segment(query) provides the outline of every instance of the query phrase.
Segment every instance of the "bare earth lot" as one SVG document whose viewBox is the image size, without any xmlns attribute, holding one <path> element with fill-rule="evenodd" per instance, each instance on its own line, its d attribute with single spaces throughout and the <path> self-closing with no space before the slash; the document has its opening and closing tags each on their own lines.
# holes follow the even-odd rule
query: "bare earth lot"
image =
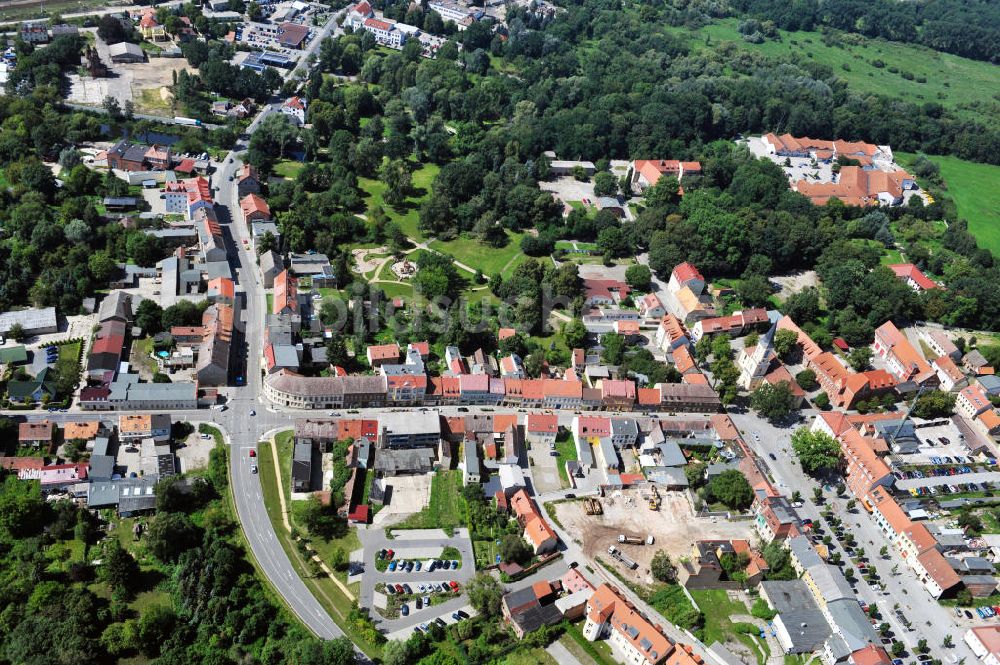
<svg viewBox="0 0 1000 665">
<path fill-rule="evenodd" d="M 103 62 L 111 67 L 112 77 L 95 79 L 75 72 L 69 74 L 70 86 L 68 101 L 80 104 L 100 106 L 106 96 L 112 96 L 122 105 L 127 101 L 132 101 L 137 112 L 172 115 L 168 88 L 173 84 L 173 72 L 191 68 L 184 58 L 150 58 L 144 63 L 112 64 L 107 46 L 101 39 L 95 38 L 95 46 Z"/>
<path fill-rule="evenodd" d="M 599 555 L 606 564 L 617 565 L 622 573 L 627 571 L 607 554 L 608 546 L 614 544 L 640 565 L 636 573 L 638 580 L 652 582 L 649 572 L 650 559 L 657 550 L 664 549 L 676 563 L 681 557 L 690 557 L 694 541 L 704 539 L 751 539 L 751 522 L 728 522 L 720 518 L 696 518 L 685 492 L 660 492 L 663 501 L 659 512 L 651 511 L 642 499 L 640 490 L 622 490 L 600 499 L 604 511 L 603 515 L 587 516 L 583 501 L 564 502 L 556 505 L 556 515 L 567 533 L 577 534 L 584 553 L 590 560 Z M 633 545 L 620 545 L 617 540 L 620 533 L 645 536 L 654 535 L 655 546 Z"/>
</svg>

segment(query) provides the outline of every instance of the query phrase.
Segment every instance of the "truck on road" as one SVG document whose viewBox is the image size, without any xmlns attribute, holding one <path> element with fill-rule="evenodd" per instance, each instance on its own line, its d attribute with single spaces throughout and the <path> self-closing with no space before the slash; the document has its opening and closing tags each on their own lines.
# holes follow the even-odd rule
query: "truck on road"
<svg viewBox="0 0 1000 665">
<path fill-rule="evenodd" d="M 623 553 L 616 547 L 612 545 L 608 547 L 608 552 L 611 557 L 617 560 L 631 570 L 635 570 L 638 566 L 636 562 Z"/>
<path fill-rule="evenodd" d="M 176 124 L 192 126 L 202 126 L 202 121 L 198 119 L 184 117 L 178 116 L 174 116 L 174 123 Z"/>
<path fill-rule="evenodd" d="M 655 540 L 651 534 L 645 538 L 638 536 L 619 534 L 618 538 L 618 542 L 623 544 L 646 545 L 652 545 Z"/>
</svg>

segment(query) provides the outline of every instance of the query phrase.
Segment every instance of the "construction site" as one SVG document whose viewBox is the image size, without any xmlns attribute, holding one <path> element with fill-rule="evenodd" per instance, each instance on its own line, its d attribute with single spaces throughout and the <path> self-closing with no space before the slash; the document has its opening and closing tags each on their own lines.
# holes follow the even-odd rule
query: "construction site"
<svg viewBox="0 0 1000 665">
<path fill-rule="evenodd" d="M 643 488 L 615 490 L 600 496 L 589 496 L 573 501 L 562 502 L 555 505 L 557 519 L 567 532 L 574 534 L 586 557 L 591 560 L 600 557 L 605 563 L 616 566 L 624 576 L 644 582 L 653 582 L 648 569 L 654 552 L 664 549 L 674 562 L 691 555 L 693 542 L 703 539 L 753 539 L 751 521 L 730 521 L 717 517 L 696 517 L 687 492 L 659 490 L 654 485 Z"/>
</svg>

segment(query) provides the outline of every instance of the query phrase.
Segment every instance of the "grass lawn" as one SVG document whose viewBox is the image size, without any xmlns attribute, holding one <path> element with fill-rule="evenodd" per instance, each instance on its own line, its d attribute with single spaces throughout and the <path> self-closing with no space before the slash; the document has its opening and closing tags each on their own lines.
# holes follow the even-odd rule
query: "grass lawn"
<svg viewBox="0 0 1000 665">
<path fill-rule="evenodd" d="M 352 602 L 337 586 L 332 580 L 324 576 L 317 576 L 309 569 L 283 524 L 281 515 L 279 495 L 274 473 L 275 465 L 270 445 L 260 444 L 258 448 L 258 465 L 264 503 L 276 535 L 296 571 L 323 607 L 352 640 L 356 644 L 369 656 L 377 656 L 381 648 L 366 641 L 348 620 L 348 616 L 352 608 Z M 280 458 L 279 462 L 283 475 L 283 480 L 290 480 L 291 448 L 291 431 L 278 433 L 277 440 Z M 289 482 L 283 482 L 283 487 L 289 492 Z"/>
<path fill-rule="evenodd" d="M 899 250 L 895 249 L 886 249 L 880 260 L 883 265 L 903 263 L 904 261 L 903 257 Z"/>
<path fill-rule="evenodd" d="M 823 36 L 816 32 L 781 32 L 781 40 L 754 44 L 744 41 L 736 29 L 738 20 L 734 18 L 718 21 L 693 31 L 680 27 L 667 29 L 677 34 L 691 35 L 690 46 L 696 50 L 717 49 L 720 42 L 734 43 L 745 49 L 796 62 L 813 62 L 828 65 L 836 76 L 846 81 L 851 89 L 866 93 L 874 93 L 917 103 L 936 102 L 955 110 L 958 115 L 985 121 L 1000 106 L 991 96 L 1000 86 L 1000 69 L 990 63 L 975 61 L 917 46 L 866 38 L 852 34 L 826 44 Z M 903 77 L 904 71 L 913 74 L 911 81 Z M 885 65 L 878 68 L 878 60 Z"/>
<path fill-rule="evenodd" d="M 614 665 L 618 663 L 607 640 L 588 641 L 582 634 L 582 621 L 569 624 L 565 636 L 561 640 L 571 652 L 575 650 L 568 645 L 572 644 L 588 656 L 599 665 Z"/>
<path fill-rule="evenodd" d="M 528 650 L 519 650 L 505 656 L 502 662 L 505 665 L 558 665 L 557 661 L 542 648 L 535 648 Z"/>
<path fill-rule="evenodd" d="M 575 443 L 572 436 L 568 430 L 561 430 L 557 436 L 556 446 L 555 447 L 558 453 L 557 464 L 561 485 L 564 489 L 570 487 L 570 483 L 566 469 L 566 462 L 572 460 L 578 459 Z"/>
<path fill-rule="evenodd" d="M 392 221 L 394 221 L 406 235 L 419 241 L 425 240 L 423 234 L 418 230 L 419 212 L 419 205 L 429 196 L 432 181 L 441 168 L 437 165 L 428 163 L 413 171 L 411 184 L 413 191 L 413 196 L 407 197 L 404 209 L 398 211 L 384 202 L 383 196 L 385 189 L 385 185 L 377 179 L 358 177 L 358 186 L 365 194 L 365 201 L 368 208 L 382 206 Z"/>
<path fill-rule="evenodd" d="M 304 167 L 304 163 L 292 160 L 281 160 L 274 165 L 274 174 L 287 179 L 294 179 Z"/>
<path fill-rule="evenodd" d="M 461 494 L 462 486 L 462 473 L 458 470 L 438 472 L 432 480 L 429 505 L 419 512 L 411 516 L 397 526 L 397 529 L 435 528 L 450 529 L 465 525 L 467 521 L 467 509 L 465 501 Z"/>
<path fill-rule="evenodd" d="M 735 632 L 731 616 L 750 613 L 748 609 L 743 603 L 731 601 L 725 589 L 710 589 L 708 590 L 691 590 L 691 594 L 704 614 L 703 642 L 710 644 L 717 641 L 723 643 L 730 637 L 738 640 L 753 650 L 757 655 L 758 662 L 762 665 L 770 654 L 765 642 L 763 643 L 765 651 L 761 652 L 756 641 L 748 635 Z"/>
<path fill-rule="evenodd" d="M 992 251 L 996 256 L 1000 256 L 1000 189 L 996 186 L 1000 181 L 1000 166 L 975 163 L 948 156 L 928 156 L 932 161 L 940 167 L 941 175 L 947 187 L 947 196 L 953 199 L 959 216 L 968 221 L 969 231 L 979 240 L 979 245 Z M 899 157 L 902 161 L 910 161 L 916 155 L 901 153 Z"/>
<path fill-rule="evenodd" d="M 160 88 L 148 88 L 140 90 L 135 106 L 137 111 L 152 114 L 157 114 L 164 115 L 169 112 L 173 111 L 169 100 L 163 98 L 160 93 Z"/>
<path fill-rule="evenodd" d="M 499 552 L 499 548 L 496 544 L 496 539 L 478 539 L 473 541 L 473 548 L 477 569 L 482 569 L 487 567 L 496 563 L 496 557 Z"/>
<path fill-rule="evenodd" d="M 430 243 L 430 247 L 451 256 L 458 261 L 474 269 L 478 269 L 487 276 L 506 271 L 520 256 L 523 261 L 523 254 L 520 249 L 520 242 L 522 234 L 508 233 L 509 243 L 500 249 L 488 247 L 476 239 L 464 236 L 446 242 L 435 240 Z"/>
<path fill-rule="evenodd" d="M 581 201 L 573 200 L 569 200 L 564 202 L 569 206 L 574 209 L 582 210 L 585 209 L 585 204 Z"/>
</svg>

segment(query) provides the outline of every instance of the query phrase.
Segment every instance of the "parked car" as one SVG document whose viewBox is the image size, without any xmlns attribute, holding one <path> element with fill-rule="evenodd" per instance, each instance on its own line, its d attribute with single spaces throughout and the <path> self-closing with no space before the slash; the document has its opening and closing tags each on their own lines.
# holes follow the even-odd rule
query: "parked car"
<svg viewBox="0 0 1000 665">
<path fill-rule="evenodd" d="M 392 595 L 396 594 L 394 586 L 391 584 L 386 584 L 385 589 L 388 594 Z"/>
<path fill-rule="evenodd" d="M 397 594 L 401 594 L 405 593 L 405 591 L 404 587 L 400 584 L 395 584 L 395 589 Z"/>
<path fill-rule="evenodd" d="M 440 617 L 437 617 L 434 621 L 440 625 L 440 626 L 444 627 L 447 625 L 445 621 Z"/>
<path fill-rule="evenodd" d="M 392 560 L 394 556 L 394 552 L 391 548 L 386 551 L 386 558 L 390 560 Z"/>
<path fill-rule="evenodd" d="M 415 599 L 415 606 L 418 610 L 423 608 L 423 604 L 422 599 L 419 597 Z"/>
<path fill-rule="evenodd" d="M 461 618 L 463 619 L 467 619 L 471 616 L 463 610 L 459 610 L 455 613 Z"/>
<path fill-rule="evenodd" d="M 395 572 L 397 568 L 397 562 L 393 561 L 392 560 L 389 564 L 388 569 L 391 572 Z"/>
<path fill-rule="evenodd" d="M 404 583 L 403 588 L 407 594 L 411 594 L 413 593 L 412 589 L 409 585 Z"/>
<path fill-rule="evenodd" d="M 409 609 L 408 605 L 404 604 L 400 606 L 400 611 L 401 615 L 405 617 L 409 615 Z"/>
<path fill-rule="evenodd" d="M 424 605 L 429 607 L 431 604 L 430 597 L 426 595 L 423 597 L 423 601 Z"/>
<path fill-rule="evenodd" d="M 416 561 L 414 567 L 416 571 L 420 571 L 422 565 L 420 561 Z"/>
</svg>

